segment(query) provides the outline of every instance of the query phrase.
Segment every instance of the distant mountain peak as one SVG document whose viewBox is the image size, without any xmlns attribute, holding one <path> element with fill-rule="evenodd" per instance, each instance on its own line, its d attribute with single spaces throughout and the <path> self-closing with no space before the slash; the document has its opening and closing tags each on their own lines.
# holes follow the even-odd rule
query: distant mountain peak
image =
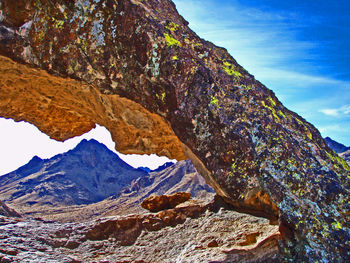
<svg viewBox="0 0 350 263">
<path fill-rule="evenodd" d="M 348 147 L 334 140 L 329 137 L 325 137 L 324 139 L 328 146 L 337 153 L 342 153 L 347 151 L 350 150 L 350 147 Z"/>
<path fill-rule="evenodd" d="M 148 173 L 134 168 L 126 163 L 115 153 L 110 150 L 103 144 L 93 139 L 89 140 L 84 139 L 73 149 L 65 153 L 59 154 L 49 159 L 42 160 L 39 156 L 35 156 L 25 165 L 10 173 L 0 177 L 0 194 L 6 201 L 19 199 L 24 201 L 22 205 L 27 205 L 33 203 L 49 203 L 55 205 L 74 205 L 87 204 L 99 201 L 116 194 L 133 180 Z"/>
<path fill-rule="evenodd" d="M 90 147 L 102 147 L 109 150 L 110 151 L 105 145 L 101 143 L 94 139 L 86 140 L 88 139 L 84 139 L 80 141 L 74 149 L 80 149 Z"/>
</svg>

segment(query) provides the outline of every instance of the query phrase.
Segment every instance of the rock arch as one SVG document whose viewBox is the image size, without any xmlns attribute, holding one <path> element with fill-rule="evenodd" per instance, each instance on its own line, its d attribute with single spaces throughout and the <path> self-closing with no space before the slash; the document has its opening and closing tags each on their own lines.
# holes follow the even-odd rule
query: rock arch
<svg viewBox="0 0 350 263">
<path fill-rule="evenodd" d="M 285 241 L 281 243 L 281 252 L 284 257 L 308 261 L 339 261 L 348 259 L 349 222 L 345 219 L 349 213 L 349 166 L 328 148 L 317 130 L 302 118 L 284 107 L 278 100 L 275 95 L 239 65 L 225 50 L 201 39 L 187 27 L 187 23 L 177 12 L 174 4 L 168 0 L 107 0 L 103 1 L 85 0 L 51 0 L 13 1 L 1 0 L 0 47 L 0 74 L 1 78 L 0 95 L 0 116 L 31 122 L 54 139 L 63 140 L 86 132 L 97 123 L 109 129 L 118 150 L 124 153 L 156 153 L 181 160 L 190 157 L 200 172 L 222 197 L 238 207 L 278 217 Z"/>
</svg>

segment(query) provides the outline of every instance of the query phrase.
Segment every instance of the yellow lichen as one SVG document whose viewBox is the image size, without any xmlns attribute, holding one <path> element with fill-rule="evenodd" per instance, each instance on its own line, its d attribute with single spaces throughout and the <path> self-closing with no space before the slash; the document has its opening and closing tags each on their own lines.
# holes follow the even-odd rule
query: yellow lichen
<svg viewBox="0 0 350 263">
<path fill-rule="evenodd" d="M 177 24 L 173 22 L 170 22 L 166 27 L 167 29 L 173 32 L 178 30 L 180 26 Z"/>
<path fill-rule="evenodd" d="M 237 78 L 242 77 L 242 74 L 239 72 L 235 70 L 235 66 L 230 63 L 226 61 L 223 61 L 223 67 L 222 67 L 223 69 L 228 75 L 237 77 L 239 77 Z"/>
<path fill-rule="evenodd" d="M 180 46 L 180 42 L 167 33 L 164 34 L 164 35 L 166 42 L 167 46 L 171 46 L 169 47 L 176 46 Z"/>
<path fill-rule="evenodd" d="M 211 95 L 211 99 L 210 104 L 213 104 L 218 105 L 218 101 L 219 101 L 216 97 L 212 96 Z"/>
</svg>

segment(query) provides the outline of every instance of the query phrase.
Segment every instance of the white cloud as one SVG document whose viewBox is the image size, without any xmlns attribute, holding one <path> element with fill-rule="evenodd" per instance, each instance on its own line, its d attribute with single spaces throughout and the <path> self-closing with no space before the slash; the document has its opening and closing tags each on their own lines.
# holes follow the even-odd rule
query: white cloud
<svg viewBox="0 0 350 263">
<path fill-rule="evenodd" d="M 328 116 L 332 116 L 336 117 L 339 116 L 339 111 L 336 109 L 321 109 L 320 112 L 321 112 Z"/>
<path fill-rule="evenodd" d="M 338 117 L 340 116 L 344 117 L 345 114 L 345 116 L 350 115 L 350 105 L 345 105 L 339 108 L 327 109 L 322 109 L 319 111 L 328 116 Z"/>
</svg>

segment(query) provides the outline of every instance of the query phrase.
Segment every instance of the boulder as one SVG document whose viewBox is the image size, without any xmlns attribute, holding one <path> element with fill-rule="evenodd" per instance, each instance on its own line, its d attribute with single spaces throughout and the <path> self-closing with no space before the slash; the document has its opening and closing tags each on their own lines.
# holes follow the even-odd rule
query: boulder
<svg viewBox="0 0 350 263">
<path fill-rule="evenodd" d="M 191 195 L 190 193 L 183 192 L 179 192 L 171 195 L 166 195 L 156 196 L 154 195 L 150 196 L 144 200 L 141 204 L 142 207 L 152 212 L 158 212 L 163 210 L 175 208 L 178 205 L 190 199 Z"/>
<path fill-rule="evenodd" d="M 348 218 L 350 207 L 349 183 L 350 171 L 349 165 L 327 146 L 317 129 L 297 114 L 285 108 L 274 94 L 237 63 L 226 50 L 200 38 L 188 27 L 188 23 L 178 13 L 174 4 L 169 0 L 70 1 L 66 0 L 2 0 L 1 4 L 0 49 L 0 116 L 31 122 L 54 139 L 64 140 L 86 132 L 97 123 L 110 130 L 117 149 L 124 153 L 155 153 L 180 160 L 190 158 L 200 173 L 219 195 L 236 207 L 278 219 L 283 238 L 279 248 L 286 260 L 330 262 L 349 261 L 350 224 Z"/>
</svg>

